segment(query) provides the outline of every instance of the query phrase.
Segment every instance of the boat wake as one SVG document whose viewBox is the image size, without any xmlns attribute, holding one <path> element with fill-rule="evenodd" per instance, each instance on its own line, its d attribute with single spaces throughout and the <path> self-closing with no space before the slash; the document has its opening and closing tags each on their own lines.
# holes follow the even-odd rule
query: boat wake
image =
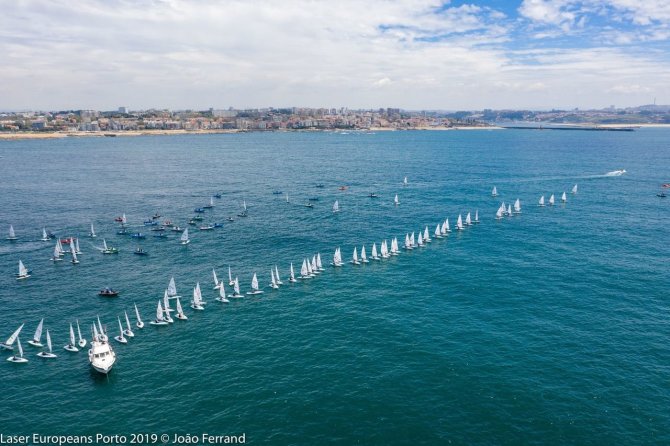
<svg viewBox="0 0 670 446">
<path fill-rule="evenodd" d="M 607 173 L 603 175 L 607 177 L 616 176 L 620 176 L 626 173 L 626 170 L 624 169 L 620 170 L 618 170 L 607 172 Z"/>
</svg>

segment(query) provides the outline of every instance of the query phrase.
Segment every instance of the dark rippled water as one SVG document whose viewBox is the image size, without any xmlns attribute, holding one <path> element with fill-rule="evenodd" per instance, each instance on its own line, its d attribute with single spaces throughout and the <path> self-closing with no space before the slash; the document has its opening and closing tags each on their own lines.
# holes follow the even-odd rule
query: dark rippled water
<svg viewBox="0 0 670 446">
<path fill-rule="evenodd" d="M 181 433 L 245 434 L 251 444 L 670 444 L 669 253 L 668 228 L 670 203 L 656 197 L 660 184 L 669 181 L 670 130 L 646 129 L 630 133 L 522 131 L 403 132 L 368 134 L 286 133 L 122 138 L 70 138 L 59 140 L 0 142 L 0 229 L 4 235 L 12 223 L 20 241 L 0 241 L 0 337 L 6 338 L 21 322 L 28 365 L 9 364 L 0 355 L 0 429 L 4 434 Z M 482 224 L 386 262 L 327 270 L 320 277 L 225 305 L 215 302 L 210 269 L 225 277 L 229 263 L 246 291 L 254 271 L 263 286 L 269 282 L 269 268 L 276 263 L 286 283 L 288 265 L 320 251 L 325 264 L 339 245 L 346 259 L 357 248 L 423 228 L 478 208 Z M 61 348 L 67 342 L 68 324 L 78 318 L 86 328 L 98 314 L 114 335 L 116 318 L 136 302 L 147 322 L 172 275 L 181 294 L 189 297 L 196 282 L 201 282 L 208 309 L 166 328 L 144 327 L 128 345 L 113 344 L 119 359 L 108 378 L 91 371 L 84 352 L 69 354 Z M 140 225 L 156 211 L 182 225 L 217 191 L 223 194 L 205 221 L 220 221 L 239 212 L 245 199 L 250 213 L 212 232 L 192 231 L 192 244 L 182 248 L 175 237 L 157 240 Z M 80 265 L 50 263 L 53 244 L 39 241 L 43 225 L 61 236 L 82 236 Z M 42 316 L 53 338 L 58 359 L 46 363 L 27 342 Z M 131 253 L 139 243 L 117 233 L 113 218 L 125 212 L 133 228 L 150 234 L 141 244 L 150 254 L 146 259 Z M 493 217 L 501 200 L 509 202 L 519 197 L 524 214 L 497 222 Z M 537 208 L 538 196 L 568 191 L 567 205 Z M 118 256 L 104 256 L 95 250 L 103 236 L 122 251 Z M 34 272 L 27 282 L 13 279 L 19 258 Z M 109 284 L 122 292 L 118 299 L 99 298 L 96 291 Z M 85 238 L 92 220 L 100 238 Z M 625 176 L 607 177 L 603 173 L 626 168 Z M 312 210 L 303 206 L 309 197 L 319 197 Z M 333 200 L 339 199 L 341 213 L 331 214 Z M 290 194 L 288 205 L 274 190 Z M 397 192 L 401 203 L 395 208 L 391 201 Z M 489 197 L 494 184 L 501 197 Z M 579 194 L 568 193 L 577 182 Z"/>
</svg>

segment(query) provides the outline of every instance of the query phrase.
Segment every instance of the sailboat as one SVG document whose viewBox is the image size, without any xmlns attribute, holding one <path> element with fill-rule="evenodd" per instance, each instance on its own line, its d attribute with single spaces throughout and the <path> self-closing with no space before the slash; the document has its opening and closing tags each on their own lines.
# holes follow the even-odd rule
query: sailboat
<svg viewBox="0 0 670 446">
<path fill-rule="evenodd" d="M 439 238 L 438 239 L 443 237 L 441 233 L 441 231 L 440 224 L 437 224 L 435 229 L 434 234 L 435 238 Z"/>
<path fill-rule="evenodd" d="M 236 277 L 233 282 L 233 294 L 228 295 L 227 297 L 234 298 L 239 298 L 243 297 L 241 293 L 240 294 L 239 281 L 237 277 Z"/>
<path fill-rule="evenodd" d="M 374 260 L 380 260 L 377 249 L 376 243 L 373 243 L 371 251 L 371 259 Z"/>
<path fill-rule="evenodd" d="M 119 317 L 117 317 L 120 332 L 119 335 L 115 336 L 114 339 L 118 342 L 122 344 L 127 344 L 127 339 L 124 335 L 124 331 Z"/>
<path fill-rule="evenodd" d="M 55 247 L 54 246 L 54 251 L 52 257 L 50 260 L 55 262 L 64 260 L 61 257 L 59 247 L 59 243 L 57 240 Z"/>
<path fill-rule="evenodd" d="M 18 273 L 17 275 L 16 273 L 16 279 L 19 280 L 26 279 L 30 277 L 31 277 L 30 271 L 28 271 L 26 267 L 24 265 L 21 260 L 19 260 Z"/>
<path fill-rule="evenodd" d="M 52 359 L 57 357 L 57 355 L 53 353 L 51 340 L 49 331 L 47 328 L 46 332 L 47 350 L 40 352 L 36 355 L 42 358 L 48 359 Z"/>
<path fill-rule="evenodd" d="M 28 343 L 33 346 L 38 347 L 42 347 L 41 341 L 41 337 L 43 329 L 43 325 L 44 319 L 41 319 L 36 329 L 33 339 L 29 340 Z"/>
<path fill-rule="evenodd" d="M 175 277 L 171 277 L 169 284 L 167 288 L 167 292 L 168 298 L 174 298 L 179 297 L 177 292 L 176 285 L 174 278 Z"/>
<path fill-rule="evenodd" d="M 65 254 L 64 247 L 63 249 L 62 243 L 59 238 L 58 240 L 57 238 L 57 247 L 59 254 L 60 257 L 63 257 Z"/>
<path fill-rule="evenodd" d="M 79 239 L 77 238 L 73 240 L 73 245 L 70 246 L 74 246 L 74 250 L 77 255 L 81 255 L 82 253 L 80 250 L 79 243 Z"/>
<path fill-rule="evenodd" d="M 507 210 L 507 214 L 508 216 L 512 216 L 513 215 L 512 210 L 511 204 L 509 204 Z"/>
<path fill-rule="evenodd" d="M 333 258 L 332 266 L 339 267 L 343 266 L 343 265 L 340 248 L 338 246 L 335 251 Z"/>
<path fill-rule="evenodd" d="M 335 213 L 340 211 L 339 207 L 339 203 L 336 199 L 333 205 L 332 211 Z"/>
<path fill-rule="evenodd" d="M 240 217 L 247 217 L 248 213 L 247 212 L 247 207 L 245 199 L 243 202 L 243 211 L 239 214 L 237 215 Z"/>
<path fill-rule="evenodd" d="M 251 284 L 251 290 L 246 293 L 248 295 L 256 295 L 261 294 L 264 292 L 263 291 L 259 289 L 258 280 L 256 274 L 257 273 L 254 273 Z"/>
<path fill-rule="evenodd" d="M 24 325 L 23 322 L 10 336 L 4 343 L 0 343 L 0 348 L 7 350 L 13 350 L 13 343 L 15 342 L 19 335 Z"/>
<path fill-rule="evenodd" d="M 461 215 L 460 213 L 457 220 L 456 228 L 460 231 L 464 229 Z"/>
<path fill-rule="evenodd" d="M 545 202 L 544 195 L 542 195 L 539 200 L 538 205 L 539 206 L 543 207 L 545 206 Z"/>
<path fill-rule="evenodd" d="M 358 259 L 357 249 L 355 246 L 353 251 L 352 258 L 350 262 L 351 263 L 355 265 L 359 265 L 360 263 Z"/>
<path fill-rule="evenodd" d="M 471 226 L 472 224 L 471 218 L 471 214 L 469 211 L 466 216 L 465 223 L 466 226 Z"/>
<path fill-rule="evenodd" d="M 227 303 L 230 301 L 226 298 L 226 294 L 225 289 L 223 285 L 223 282 L 221 282 L 221 286 L 219 289 L 219 296 L 214 299 L 222 303 Z M 177 308 L 178 312 L 179 310 L 179 305 Z M 177 316 L 179 319 L 179 314 Z"/>
<path fill-rule="evenodd" d="M 111 247 L 108 246 L 105 239 L 103 239 L 103 248 L 102 253 L 105 254 L 114 254 L 118 253 L 118 249 Z"/>
<path fill-rule="evenodd" d="M 322 272 L 326 270 L 323 267 L 321 258 L 320 253 L 317 253 L 316 256 L 316 262 L 317 270 L 318 272 Z"/>
<path fill-rule="evenodd" d="M 212 269 L 213 280 L 214 280 L 215 285 L 213 289 L 215 290 L 220 288 L 223 284 L 223 282 L 218 280 L 218 278 L 216 274 L 215 269 Z"/>
<path fill-rule="evenodd" d="M 491 195 L 493 197 L 497 197 L 498 195 L 497 189 L 495 185 L 492 190 Z"/>
<path fill-rule="evenodd" d="M 164 314 L 160 299 L 158 301 L 156 313 L 156 319 L 150 322 L 151 325 L 162 326 L 168 325 L 168 324 L 164 319 Z"/>
<path fill-rule="evenodd" d="M 430 243 L 431 241 L 429 233 L 428 226 L 425 226 L 423 237 L 424 244 L 425 243 Z"/>
<path fill-rule="evenodd" d="M 363 244 L 361 251 L 361 255 L 360 259 L 362 263 L 369 263 L 369 261 L 366 254 L 366 250 L 364 245 Z"/>
<path fill-rule="evenodd" d="M 71 252 L 72 257 L 71 262 L 73 264 L 79 264 L 79 261 L 77 257 L 77 252 L 74 246 L 74 243 L 71 242 L 71 247 L 72 245 Z"/>
<path fill-rule="evenodd" d="M 167 295 L 167 289 L 164 293 L 163 300 L 163 310 L 165 314 L 164 319 L 166 322 L 170 323 L 174 323 L 174 321 L 171 317 L 170 313 L 174 311 L 173 309 L 169 307 L 169 299 Z"/>
<path fill-rule="evenodd" d="M 572 189 L 571 192 L 573 194 L 577 194 L 578 186 L 579 185 L 575 184 Z"/>
<path fill-rule="evenodd" d="M 92 238 L 94 238 L 98 236 L 96 235 L 93 223 L 91 221 L 90 227 L 90 231 L 89 236 Z"/>
<path fill-rule="evenodd" d="M 273 268 L 270 268 L 271 272 L 271 281 L 269 286 L 273 289 L 278 289 L 279 287 L 276 282 Z"/>
<path fill-rule="evenodd" d="M 190 241 L 188 235 L 188 228 L 186 227 L 182 233 L 181 237 L 180 238 L 180 244 L 185 245 L 189 243 Z"/>
<path fill-rule="evenodd" d="M 555 194 L 552 194 L 549 199 L 549 205 L 552 206 L 553 206 L 555 202 L 554 195 Z"/>
<path fill-rule="evenodd" d="M 399 203 L 399 199 L 397 194 L 395 194 L 394 200 L 394 204 L 397 206 Z"/>
<path fill-rule="evenodd" d="M 567 201 L 566 191 L 565 193 L 564 191 L 561 197 L 561 202 L 566 203 Z"/>
<path fill-rule="evenodd" d="M 417 245 L 420 247 L 424 247 L 424 243 L 423 236 L 421 231 L 420 230 L 418 234 L 418 238 Z"/>
<path fill-rule="evenodd" d="M 47 232 L 45 227 L 43 227 L 42 236 L 41 241 L 49 241 L 50 239 Z"/>
<path fill-rule="evenodd" d="M 450 225 L 449 226 L 449 221 L 448 217 L 445 221 L 445 230 L 447 234 L 451 232 Z"/>
<path fill-rule="evenodd" d="M 232 274 L 230 265 L 229 264 L 228 271 L 229 281 L 229 285 L 232 286 L 234 285 L 234 281 L 232 277 Z"/>
<path fill-rule="evenodd" d="M 19 353 L 18 355 L 14 355 L 8 358 L 7 357 L 7 361 L 15 363 L 27 363 L 28 359 L 24 358 L 23 355 L 23 350 L 21 345 L 20 340 L 17 335 L 16 341 Z"/>
<path fill-rule="evenodd" d="M 410 241 L 408 232 L 406 234 L 404 244 L 404 248 L 408 250 L 414 249 Z"/>
<path fill-rule="evenodd" d="M 304 258 L 301 267 L 300 274 L 299 278 L 302 280 L 307 279 L 312 277 L 309 274 L 306 258 L 305 260 Z"/>
<path fill-rule="evenodd" d="M 188 320 L 188 317 L 184 314 L 183 309 L 181 305 L 180 300 L 178 297 L 176 300 L 176 318 L 180 320 Z"/>
<path fill-rule="evenodd" d="M 76 322 L 77 326 L 78 338 L 78 343 L 79 347 L 83 348 L 85 347 L 87 343 L 86 339 L 83 338 L 81 333 L 80 326 L 78 320 Z"/>
<path fill-rule="evenodd" d="M 6 240 L 13 241 L 17 240 L 19 238 L 16 237 L 14 229 L 12 225 L 10 225 L 9 230 L 8 236 L 6 239 Z"/>
<path fill-rule="evenodd" d="M 502 205 L 501 205 L 496 212 L 496 219 L 499 220 L 503 219 L 503 209 Z"/>
<path fill-rule="evenodd" d="M 316 277 L 312 269 L 310 261 L 307 258 L 306 260 L 307 276 L 310 278 Z"/>
<path fill-rule="evenodd" d="M 381 242 L 380 247 L 380 254 L 382 259 L 386 259 L 390 257 L 388 250 L 387 241 L 385 240 Z"/>
<path fill-rule="evenodd" d="M 473 222 L 474 224 L 478 224 L 480 223 L 478 215 L 478 210 L 476 210 L 475 213 L 474 221 Z"/>
<path fill-rule="evenodd" d="M 75 344 L 75 336 L 73 326 L 71 322 L 70 324 L 69 339 L 69 343 L 63 347 L 65 350 L 71 352 L 77 352 L 79 351 Z"/>
<path fill-rule="evenodd" d="M 394 237 L 391 243 L 391 247 L 390 254 L 393 256 L 398 256 L 400 252 L 399 251 L 398 241 L 397 237 Z"/>
<path fill-rule="evenodd" d="M 295 275 L 293 265 L 291 261 L 290 266 L 290 273 L 289 282 L 292 283 L 296 283 L 297 281 L 295 277 Z"/>
<path fill-rule="evenodd" d="M 124 311 L 125 320 L 126 324 L 126 329 L 123 330 L 124 334 L 128 337 L 130 338 L 134 337 L 134 333 L 132 330 L 129 318 L 127 312 L 128 311 Z"/>
<path fill-rule="evenodd" d="M 287 203 L 289 203 L 289 196 L 287 192 L 285 195 L 286 204 Z"/>
<path fill-rule="evenodd" d="M 517 198 L 514 204 L 514 214 L 521 214 L 521 209 L 520 200 Z"/>
<path fill-rule="evenodd" d="M 281 286 L 283 283 L 280 278 L 277 265 L 275 265 L 275 278 L 277 285 Z M 318 256 L 317 259 L 317 265 L 318 267 L 319 260 Z"/>
<path fill-rule="evenodd" d="M 144 323 L 141 319 L 139 311 L 136 304 L 134 304 L 136 319 L 136 327 L 140 329 L 141 329 L 144 327 Z"/>
<path fill-rule="evenodd" d="M 405 176 L 403 182 L 403 186 L 407 186 L 408 185 L 408 181 L 407 176 Z"/>
</svg>

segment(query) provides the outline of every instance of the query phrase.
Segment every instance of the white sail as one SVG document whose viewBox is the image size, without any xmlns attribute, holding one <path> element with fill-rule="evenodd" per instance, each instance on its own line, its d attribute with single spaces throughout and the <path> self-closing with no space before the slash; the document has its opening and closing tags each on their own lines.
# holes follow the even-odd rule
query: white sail
<svg viewBox="0 0 670 446">
<path fill-rule="evenodd" d="M 555 201 L 554 194 L 552 194 L 549 199 L 549 203 L 550 205 L 554 205 Z"/>
<path fill-rule="evenodd" d="M 44 319 L 41 319 L 37 327 L 33 338 L 31 342 L 30 340 L 29 343 L 39 345 L 41 345 L 41 337 L 43 329 L 43 325 Z"/>
<path fill-rule="evenodd" d="M 362 246 L 361 253 L 361 257 L 360 257 L 362 262 L 364 263 L 368 263 L 368 259 L 367 258 L 365 246 Z"/>
<path fill-rule="evenodd" d="M 428 226 L 425 226 L 423 237 L 424 244 L 425 243 L 427 243 L 431 241 L 429 233 Z"/>
<path fill-rule="evenodd" d="M 28 276 L 28 273 L 27 268 L 26 268 L 21 260 L 19 260 L 18 270 L 19 272 L 19 277 L 24 277 Z"/>
<path fill-rule="evenodd" d="M 89 236 L 93 238 L 96 237 L 96 233 L 95 232 L 93 223 L 91 223 L 90 226 L 90 231 Z"/>
<path fill-rule="evenodd" d="M 503 212 L 502 207 L 499 207 L 497 211 L 496 212 L 496 219 L 500 220 L 501 219 L 503 218 Z"/>
<path fill-rule="evenodd" d="M 156 321 L 159 322 L 163 322 L 164 320 L 164 313 L 163 309 L 161 305 L 161 301 L 159 299 L 158 301 L 156 313 Z"/>
<path fill-rule="evenodd" d="M 245 212 L 247 211 L 247 207 L 245 199 L 243 202 L 243 207 Z"/>
<path fill-rule="evenodd" d="M 376 243 L 373 243 L 371 251 L 371 257 L 373 260 L 377 260 L 378 258 L 378 254 L 377 250 Z"/>
<path fill-rule="evenodd" d="M 69 333 L 70 345 L 73 346 L 75 345 L 75 336 L 73 326 L 70 322 L 70 329 Z"/>
<path fill-rule="evenodd" d="M 357 248 L 355 246 L 354 249 L 352 256 L 352 263 L 357 264 L 359 263 L 358 258 Z"/>
<path fill-rule="evenodd" d="M 178 297 L 176 300 L 176 310 L 178 315 L 183 315 L 183 310 L 181 305 L 180 300 Z"/>
<path fill-rule="evenodd" d="M 51 260 L 57 261 L 60 260 L 60 251 L 58 247 L 58 243 L 57 242 L 54 248 L 53 256 Z"/>
<path fill-rule="evenodd" d="M 474 223 L 479 223 L 478 210 L 475 211 Z"/>
<path fill-rule="evenodd" d="M 74 264 L 80 263 L 79 262 L 77 257 L 77 253 L 73 242 L 71 242 L 72 250 L 71 248 L 72 261 L 70 261 Z"/>
<path fill-rule="evenodd" d="M 75 239 L 75 245 L 74 243 L 75 248 L 75 252 L 78 254 L 81 254 L 79 246 L 79 238 Z"/>
<path fill-rule="evenodd" d="M 273 289 L 277 289 L 278 287 L 278 286 L 275 279 L 274 272 L 273 268 L 270 268 L 271 272 L 271 281 L 270 285 Z"/>
<path fill-rule="evenodd" d="M 188 228 L 185 228 L 180 238 L 180 242 L 181 244 L 185 244 L 189 243 Z"/>
<path fill-rule="evenodd" d="M 212 273 L 214 282 L 215 284 L 214 289 L 218 289 L 221 287 L 222 283 L 221 281 L 220 283 L 216 274 L 215 269 L 212 269 Z"/>
<path fill-rule="evenodd" d="M 174 277 L 171 277 L 167 290 L 168 297 L 172 298 L 178 296 L 177 292 L 176 285 Z"/>
<path fill-rule="evenodd" d="M 125 320 L 127 329 L 124 331 L 126 335 L 130 337 L 134 337 L 134 332 L 133 334 L 129 318 L 127 312 L 128 311 L 124 311 Z"/>
<path fill-rule="evenodd" d="M 42 237 L 41 241 L 48 241 L 49 239 L 46 229 L 43 226 Z"/>
<path fill-rule="evenodd" d="M 319 271 L 324 271 L 321 258 L 320 253 L 317 253 L 316 259 L 317 261 L 317 267 Z"/>
<path fill-rule="evenodd" d="M 210 207 L 213 207 L 214 205 L 214 199 L 211 195 L 210 197 Z"/>
<path fill-rule="evenodd" d="M 457 230 L 463 230 L 463 224 L 461 214 L 459 214 L 457 221 L 456 228 L 457 226 Z"/>
<path fill-rule="evenodd" d="M 514 213 L 521 213 L 521 209 L 520 200 L 517 198 L 514 204 Z"/>
<path fill-rule="evenodd" d="M 563 192 L 562 197 L 561 195 L 561 200 L 563 203 L 567 202 L 567 199 L 566 192 Z"/>
<path fill-rule="evenodd" d="M 24 354 L 22 346 L 19 338 L 17 336 L 17 345 L 19 352 L 19 357 L 22 358 Z"/>
<path fill-rule="evenodd" d="M 254 290 L 258 290 L 259 289 L 258 282 L 257 278 L 256 273 L 254 273 L 251 284 L 251 288 Z"/>
<path fill-rule="evenodd" d="M 446 230 L 446 234 L 447 233 L 451 232 L 448 217 L 445 221 Z"/>
<path fill-rule="evenodd" d="M 127 220 L 125 212 L 122 216 L 122 221 L 120 222 L 124 225 L 127 224 Z"/>
<path fill-rule="evenodd" d="M 410 245 L 411 247 L 415 247 L 416 245 L 415 234 L 416 233 L 412 232 L 409 239 Z"/>
<path fill-rule="evenodd" d="M 295 282 L 295 275 L 293 265 L 291 261 L 290 266 L 290 276 L 289 281 L 291 282 Z"/>
<path fill-rule="evenodd" d="M 221 282 L 221 286 L 219 289 L 219 296 L 218 300 L 221 302 L 229 302 L 226 298 L 226 293 L 225 288 L 223 284 L 223 282 Z"/>
<path fill-rule="evenodd" d="M 164 293 L 163 300 L 163 308 L 164 312 L 168 313 L 169 316 L 169 312 L 174 311 L 169 305 L 169 298 L 166 290 Z"/>
<path fill-rule="evenodd" d="M 494 186 L 492 190 L 491 196 L 496 197 L 498 195 L 496 186 Z"/>
<path fill-rule="evenodd" d="M 286 193 L 285 197 L 286 199 L 287 204 L 289 201 L 289 197 L 288 193 Z"/>
<path fill-rule="evenodd" d="M 1 344 L 3 348 L 12 349 L 12 346 L 14 342 L 15 342 L 21 331 L 24 326 L 23 322 L 10 336 L 5 342 Z"/>
<path fill-rule="evenodd" d="M 282 285 L 283 283 L 280 278 L 277 265 L 275 265 L 275 277 L 277 285 Z"/>
<path fill-rule="evenodd" d="M 399 199 L 397 194 L 395 194 L 394 200 L 394 204 L 397 205 L 399 204 Z"/>
<path fill-rule="evenodd" d="M 103 250 L 106 250 L 104 251 L 108 250 L 108 245 L 107 247 L 106 241 L 107 240 L 103 239 Z"/>
<path fill-rule="evenodd" d="M 229 285 L 231 285 L 231 287 L 234 283 L 232 276 L 231 268 L 229 264 L 228 271 L 229 281 Z"/>
<path fill-rule="evenodd" d="M 118 324 L 120 332 L 119 336 L 115 337 L 119 342 L 121 342 L 125 341 L 124 332 L 123 327 L 119 316 L 118 318 L 117 316 Z"/>
<path fill-rule="evenodd" d="M 312 258 L 312 261 L 310 266 L 311 271 L 310 272 L 314 274 L 318 274 L 320 273 L 318 270 L 316 262 L 316 258 L 315 254 Z"/>
<path fill-rule="evenodd" d="M 13 240 L 17 238 L 16 237 L 14 229 L 12 225 L 10 225 L 9 230 L 8 238 L 9 240 Z"/>
<path fill-rule="evenodd" d="M 234 280 L 234 286 L 233 284 L 234 289 L 234 293 L 235 295 L 239 295 L 240 293 L 239 282 L 237 276 Z"/>
<path fill-rule="evenodd" d="M 408 181 L 407 176 L 405 176 L 403 181 L 403 185 L 406 186 L 408 185 Z"/>
<path fill-rule="evenodd" d="M 87 342 L 82 336 L 79 323 L 77 319 L 76 323 L 77 327 L 78 339 L 78 343 L 81 347 L 85 347 Z"/>
<path fill-rule="evenodd" d="M 53 352 L 52 348 L 52 344 L 49 331 L 47 328 L 46 333 L 47 349 L 50 354 L 54 353 Z"/>
<path fill-rule="evenodd" d="M 337 199 L 334 203 L 333 208 L 333 212 L 339 212 L 339 203 Z"/>
<path fill-rule="evenodd" d="M 571 193 L 573 194 L 577 194 L 578 186 L 579 185 L 575 184 L 572 189 Z"/>
<path fill-rule="evenodd" d="M 308 276 L 308 272 L 307 263 L 305 259 L 304 258 L 302 264 L 301 268 L 300 273 L 301 278 L 305 278 Z"/>
<path fill-rule="evenodd" d="M 545 202 L 544 195 L 542 195 L 539 200 L 539 206 L 545 206 Z"/>
<path fill-rule="evenodd" d="M 434 236 L 437 238 L 441 238 L 442 236 L 440 225 L 441 224 L 437 224 L 434 232 Z"/>
<path fill-rule="evenodd" d="M 469 226 L 472 225 L 471 216 L 470 212 L 468 212 L 466 216 L 465 223 L 465 224 Z"/>
<path fill-rule="evenodd" d="M 507 211 L 507 215 L 509 215 L 509 216 L 513 215 L 512 210 L 512 209 L 511 205 L 508 205 Z"/>
<path fill-rule="evenodd" d="M 423 237 L 421 231 L 419 231 L 418 238 L 418 246 L 423 246 L 424 244 Z"/>
<path fill-rule="evenodd" d="M 309 260 L 306 260 L 307 276 L 312 277 L 314 276 L 312 269 L 311 264 Z"/>
</svg>

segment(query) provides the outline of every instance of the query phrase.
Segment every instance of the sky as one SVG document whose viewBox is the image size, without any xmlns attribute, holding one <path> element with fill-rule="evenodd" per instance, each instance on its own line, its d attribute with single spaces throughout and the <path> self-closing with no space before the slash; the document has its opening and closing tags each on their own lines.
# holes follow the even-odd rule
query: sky
<svg viewBox="0 0 670 446">
<path fill-rule="evenodd" d="M 156 108 L 182 109 L 286 107 L 333 107 L 364 108 L 397 107 L 409 110 L 444 110 L 586 108 L 621 107 L 670 102 L 670 0 L 337 0 L 16 0 L 3 3 L 0 15 L 0 110 L 50 110 L 83 109 L 114 110 L 123 105 L 133 110 Z"/>
</svg>

